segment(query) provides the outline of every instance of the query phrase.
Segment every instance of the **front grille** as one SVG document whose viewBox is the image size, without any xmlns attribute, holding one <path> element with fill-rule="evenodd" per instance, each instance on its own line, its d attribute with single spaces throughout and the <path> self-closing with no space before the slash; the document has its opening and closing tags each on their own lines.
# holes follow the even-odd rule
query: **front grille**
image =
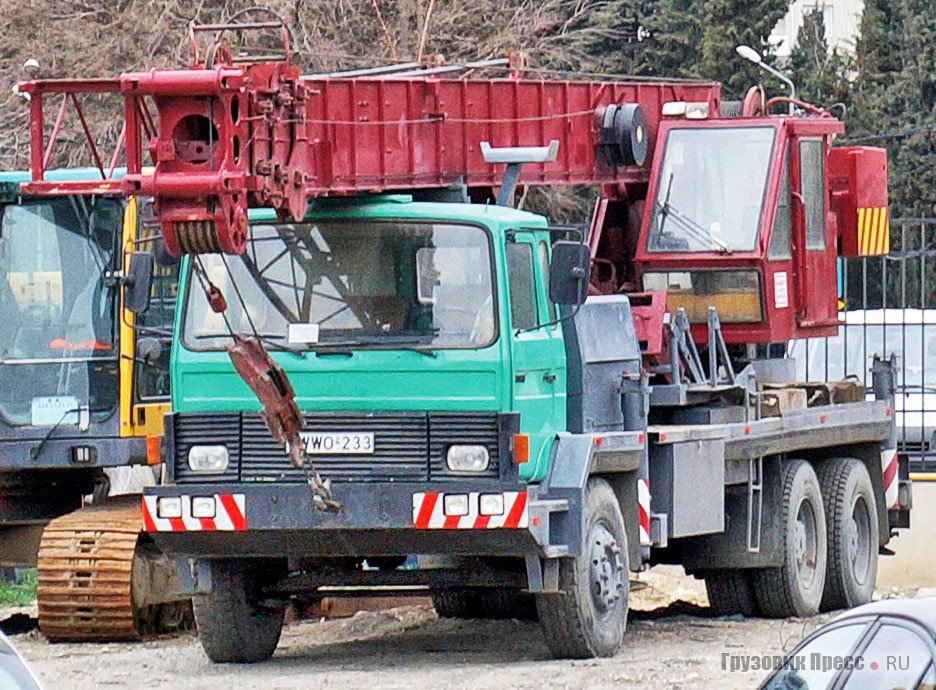
<svg viewBox="0 0 936 690">
<path fill-rule="evenodd" d="M 348 455 L 319 455 L 311 458 L 314 467 L 323 477 L 334 480 L 363 481 L 412 480 L 425 480 L 427 476 L 428 436 L 426 415 L 422 413 L 383 413 L 376 415 L 353 413 L 318 413 L 305 416 L 304 432 L 374 432 L 374 454 Z M 259 416 L 244 414 L 243 421 L 241 478 L 244 481 L 269 481 L 302 482 L 306 479 L 303 471 L 294 468 L 282 449 L 273 441 L 265 424 Z"/>
<path fill-rule="evenodd" d="M 501 458 L 499 414 L 493 413 L 454 413 L 394 412 L 369 413 L 351 412 L 307 413 L 303 432 L 373 432 L 375 453 L 355 455 L 316 455 L 311 458 L 314 468 L 325 478 L 335 481 L 420 481 L 468 476 L 452 474 L 445 465 L 445 453 L 452 444 L 485 445 L 491 457 L 487 471 L 470 476 L 499 477 Z M 174 414 L 175 462 L 175 482 L 182 483 L 216 481 L 283 482 L 300 483 L 305 481 L 305 472 L 293 467 L 283 448 L 274 441 L 259 414 Z M 193 474 L 187 464 L 188 449 L 196 443 L 205 445 L 226 444 L 230 454 L 230 465 L 224 475 Z"/>
<path fill-rule="evenodd" d="M 174 481 L 191 483 L 208 481 L 237 481 L 239 477 L 240 447 L 240 413 L 206 413 L 204 414 L 178 414 L 172 416 L 175 460 Z M 229 462 L 227 470 L 222 474 L 206 474 L 193 472 L 188 466 L 188 451 L 194 445 L 225 445 L 229 453 Z"/>
</svg>

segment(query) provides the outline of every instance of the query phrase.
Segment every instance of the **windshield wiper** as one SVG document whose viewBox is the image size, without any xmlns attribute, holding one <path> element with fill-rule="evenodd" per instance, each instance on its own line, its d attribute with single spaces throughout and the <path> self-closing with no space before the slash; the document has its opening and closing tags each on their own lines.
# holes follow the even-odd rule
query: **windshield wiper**
<svg viewBox="0 0 936 690">
<path fill-rule="evenodd" d="M 334 350 L 340 350 L 342 354 L 349 353 L 355 349 L 384 349 L 391 350 L 395 349 L 411 351 L 435 358 L 437 354 L 431 347 L 427 347 L 423 339 L 415 337 L 406 337 L 398 338 L 388 337 L 335 341 L 322 341 L 315 343 L 304 344 L 300 347 L 290 347 L 274 341 L 287 337 L 282 334 L 263 333 L 253 336 L 269 344 L 273 350 L 282 350 L 302 357 L 306 351 L 319 352 L 330 352 Z M 223 338 L 234 339 L 236 335 L 220 333 L 216 334 L 201 334 L 190 336 L 193 340 L 204 340 Z M 416 347 L 422 343 L 423 347 Z"/>
<path fill-rule="evenodd" d="M 730 254 L 732 250 L 730 246 L 693 218 L 687 216 L 671 204 L 669 200 L 675 173 L 670 173 L 665 199 L 661 202 L 657 201 L 661 216 L 658 232 L 662 235 L 666 220 L 670 217 L 681 226 L 686 233 L 694 239 L 702 243 L 708 242 L 714 245 L 721 252 Z"/>
<path fill-rule="evenodd" d="M 287 337 L 281 334 L 251 334 L 239 335 L 228 333 L 219 333 L 217 334 L 200 334 L 188 336 L 195 340 L 206 340 L 224 338 L 235 340 L 239 337 L 254 337 L 270 347 L 274 351 L 283 351 L 303 359 L 305 358 L 305 351 L 301 348 L 291 347 L 275 341 Z"/>
<path fill-rule="evenodd" d="M 394 338 L 367 338 L 343 341 L 324 341 L 308 345 L 308 349 L 315 351 L 335 348 L 348 350 L 359 349 L 371 349 L 404 350 L 411 351 L 431 357 L 437 357 L 437 353 L 430 347 L 416 347 L 416 345 L 424 344 L 424 340 L 417 338 Z"/>
</svg>

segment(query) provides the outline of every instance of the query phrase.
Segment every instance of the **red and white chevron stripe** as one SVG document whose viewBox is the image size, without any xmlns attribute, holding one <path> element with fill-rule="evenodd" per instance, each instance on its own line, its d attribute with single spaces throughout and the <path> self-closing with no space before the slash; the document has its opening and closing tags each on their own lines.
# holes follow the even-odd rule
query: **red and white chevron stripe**
<svg viewBox="0 0 936 690">
<path fill-rule="evenodd" d="M 444 511 L 444 493 L 413 493 L 413 520 L 415 528 L 424 529 L 482 529 L 505 528 L 528 528 L 527 492 L 501 492 L 504 499 L 504 512 L 499 515 L 479 515 L 479 500 L 480 492 L 469 492 L 468 497 L 468 514 L 461 516 L 445 516 Z"/>
<path fill-rule="evenodd" d="M 180 497 L 182 501 L 182 518 L 159 518 L 157 506 L 158 496 L 144 496 L 142 504 L 144 531 L 149 532 L 226 531 L 243 531 L 247 529 L 247 524 L 244 494 L 214 494 L 216 512 L 214 518 L 196 518 L 192 516 L 192 496 L 184 495 Z"/>
<path fill-rule="evenodd" d="M 882 467 L 885 504 L 888 510 L 899 508 L 899 494 L 898 467 L 899 463 L 896 449 L 884 449 L 881 454 L 881 463 Z"/>
<path fill-rule="evenodd" d="M 641 546 L 651 546 L 650 528 L 651 496 L 649 488 L 649 481 L 645 479 L 638 479 L 637 483 L 638 495 L 639 531 L 639 542 Z"/>
</svg>

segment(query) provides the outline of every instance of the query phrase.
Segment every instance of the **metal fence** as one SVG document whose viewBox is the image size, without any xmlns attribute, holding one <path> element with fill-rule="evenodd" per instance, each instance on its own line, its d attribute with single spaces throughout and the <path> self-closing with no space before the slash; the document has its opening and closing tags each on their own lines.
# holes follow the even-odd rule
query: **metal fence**
<svg viewBox="0 0 936 690">
<path fill-rule="evenodd" d="M 912 469 L 916 471 L 936 471 L 936 321 L 936 223 L 935 219 L 891 220 L 891 252 L 884 256 L 839 260 L 840 333 L 834 337 L 793 342 L 788 348 L 788 355 L 796 359 L 798 376 L 803 380 L 836 380 L 852 377 L 870 385 L 870 362 L 874 355 L 896 355 L 898 365 L 896 411 L 900 448 L 910 456 Z"/>
</svg>

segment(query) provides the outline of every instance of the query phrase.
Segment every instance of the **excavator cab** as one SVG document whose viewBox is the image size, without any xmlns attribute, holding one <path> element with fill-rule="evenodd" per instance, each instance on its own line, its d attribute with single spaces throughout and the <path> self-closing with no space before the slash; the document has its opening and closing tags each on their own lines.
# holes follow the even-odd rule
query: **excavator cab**
<svg viewBox="0 0 936 690">
<path fill-rule="evenodd" d="M 835 137 L 843 132 L 843 123 L 829 116 L 805 117 L 782 116 L 707 120 L 671 119 L 661 122 L 635 259 L 638 284 L 644 292 L 665 293 L 667 312 L 683 308 L 695 330 L 706 327 L 709 306 L 717 308 L 727 344 L 780 343 L 796 338 L 834 335 L 837 329 L 836 258 L 869 247 L 857 239 L 873 218 L 876 233 L 886 235 L 886 213 L 870 209 L 886 209 L 886 159 L 881 149 L 832 148 Z M 848 181 L 857 168 L 867 183 L 859 189 Z M 882 253 L 884 243 L 876 240 L 871 253 Z"/>
</svg>

